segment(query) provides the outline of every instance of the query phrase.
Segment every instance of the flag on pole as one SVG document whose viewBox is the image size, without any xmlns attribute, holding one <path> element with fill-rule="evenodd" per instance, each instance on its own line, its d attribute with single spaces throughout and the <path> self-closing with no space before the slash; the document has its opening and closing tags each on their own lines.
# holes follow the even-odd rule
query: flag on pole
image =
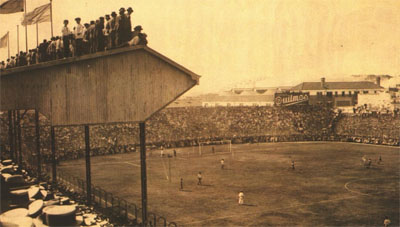
<svg viewBox="0 0 400 227">
<path fill-rule="evenodd" d="M 2 38 L 1 36 L 0 43 L 0 48 L 2 48 L 7 47 L 8 43 L 9 32 L 7 32 Z"/>
<path fill-rule="evenodd" d="M 24 11 L 24 0 L 0 0 L 0 14 L 8 14 L 22 12 Z"/>
<path fill-rule="evenodd" d="M 49 3 L 36 8 L 31 12 L 27 13 L 26 14 L 23 18 L 21 23 L 23 26 L 30 25 L 43 22 L 50 22 L 50 12 L 51 4 Z"/>
</svg>

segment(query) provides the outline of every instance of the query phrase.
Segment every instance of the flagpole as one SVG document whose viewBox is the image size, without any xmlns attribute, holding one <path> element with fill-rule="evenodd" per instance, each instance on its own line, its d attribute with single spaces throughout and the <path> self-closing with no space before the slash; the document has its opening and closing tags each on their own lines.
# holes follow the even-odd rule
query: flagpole
<svg viewBox="0 0 400 227">
<path fill-rule="evenodd" d="M 7 42 L 8 46 L 8 60 L 10 57 L 10 48 L 9 35 L 9 30 L 7 34 L 8 36 Z"/>
<path fill-rule="evenodd" d="M 19 25 L 17 25 L 17 53 L 19 53 Z"/>
<path fill-rule="evenodd" d="M 26 52 L 28 52 L 28 43 L 27 28 L 27 23 L 25 26 L 25 30 L 26 44 Z M 28 0 L 24 0 L 24 10 L 25 8 L 24 13 L 25 19 L 26 17 L 26 10 L 27 12 L 26 5 L 26 1 Z"/>
<path fill-rule="evenodd" d="M 38 37 L 39 39 L 38 32 L 38 23 L 36 23 L 36 32 L 37 44 L 37 48 L 39 46 L 39 42 Z"/>
<path fill-rule="evenodd" d="M 52 0 L 50 0 L 50 13 L 51 27 L 51 37 L 53 37 L 53 24 L 52 9 Z"/>
</svg>

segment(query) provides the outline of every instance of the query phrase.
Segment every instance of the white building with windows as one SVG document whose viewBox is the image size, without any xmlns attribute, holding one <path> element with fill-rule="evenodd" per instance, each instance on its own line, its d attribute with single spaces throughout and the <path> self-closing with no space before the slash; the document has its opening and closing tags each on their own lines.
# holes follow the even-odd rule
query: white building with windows
<svg viewBox="0 0 400 227">
<path fill-rule="evenodd" d="M 316 104 L 327 103 L 332 105 L 335 107 L 352 107 L 356 105 L 358 101 L 358 94 L 365 94 L 378 95 L 383 92 L 384 92 L 384 88 L 380 86 L 380 78 L 377 78 L 376 83 L 368 81 L 361 81 L 339 82 L 326 82 L 325 78 L 321 78 L 321 82 L 304 82 L 298 85 L 291 88 L 290 90 L 294 92 L 300 92 L 309 94 L 309 104 Z"/>
</svg>

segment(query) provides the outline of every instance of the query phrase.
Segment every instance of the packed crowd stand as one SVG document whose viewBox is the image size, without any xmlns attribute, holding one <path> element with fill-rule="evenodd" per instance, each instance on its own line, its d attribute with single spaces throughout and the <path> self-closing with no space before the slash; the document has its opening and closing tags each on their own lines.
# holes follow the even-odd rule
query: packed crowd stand
<svg viewBox="0 0 400 227">
<path fill-rule="evenodd" d="M 134 27 L 132 32 L 131 14 L 134 12 L 130 6 L 126 11 L 123 7 L 119 11 L 119 16 L 114 12 L 104 17 L 100 17 L 96 20 L 93 20 L 88 23 L 81 24 L 81 18 L 75 18 L 76 23 L 72 30 L 68 27 L 69 21 L 64 19 L 64 24 L 61 30 L 61 36 L 57 36 L 53 37 L 49 40 L 44 39 L 37 47 L 26 52 L 21 51 L 16 56 L 12 56 L 7 62 L 2 61 L 0 64 L 0 70 L 35 64 L 55 60 L 99 52 L 126 46 L 147 45 L 147 35 L 143 33 L 140 25 Z"/>
<path fill-rule="evenodd" d="M 325 106 L 294 106 L 285 108 L 269 107 L 225 107 L 205 108 L 201 107 L 179 108 L 167 108 L 152 116 L 146 123 L 146 139 L 148 149 L 157 149 L 161 147 L 170 148 L 190 146 L 196 146 L 201 142 L 210 141 L 231 140 L 233 144 L 240 143 L 299 141 L 335 141 L 368 143 L 398 146 L 400 135 L 400 117 L 399 113 L 382 114 L 378 115 L 343 114 Z M 90 142 L 92 155 L 102 155 L 137 151 L 139 144 L 138 124 L 108 124 L 90 126 Z M 58 160 L 76 159 L 84 157 L 85 152 L 84 133 L 83 127 L 55 127 L 57 156 Z M 28 157 L 35 160 L 35 129 L 33 112 L 23 118 L 22 127 L 22 150 L 29 153 Z M 50 162 L 51 158 L 50 139 L 50 127 L 46 117 L 40 116 L 40 126 L 41 154 L 45 162 Z M 8 135 L 7 114 L 3 112 L 1 125 L 3 129 L 1 133 L 2 141 L 8 141 Z"/>
</svg>

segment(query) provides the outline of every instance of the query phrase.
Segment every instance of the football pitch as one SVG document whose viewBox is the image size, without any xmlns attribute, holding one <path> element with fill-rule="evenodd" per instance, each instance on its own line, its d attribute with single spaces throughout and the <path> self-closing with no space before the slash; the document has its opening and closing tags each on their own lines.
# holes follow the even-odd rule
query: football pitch
<svg viewBox="0 0 400 227">
<path fill-rule="evenodd" d="M 150 151 L 147 159 L 148 189 L 148 210 L 184 226 L 258 226 L 277 225 L 292 226 L 296 225 L 307 226 L 323 225 L 336 226 L 382 226 L 384 217 L 388 216 L 394 226 L 399 226 L 400 193 L 399 189 L 400 169 L 400 149 L 396 147 L 379 146 L 350 143 L 322 142 L 312 143 L 283 143 L 233 144 L 230 153 L 227 145 L 215 146 L 215 153 L 204 151 L 211 150 L 210 146 L 203 147 L 204 154 L 199 157 L 198 148 L 177 148 L 177 157 L 168 158 L 166 154 L 173 154 L 171 150 L 164 150 L 165 158 L 160 158 L 160 151 Z M 123 154 L 91 157 L 92 183 L 130 202 L 141 205 L 140 161 L 138 152 Z M 62 171 L 85 179 L 85 159 L 61 162 L 58 168 Z M 362 156 L 373 161 L 370 168 L 366 168 L 362 162 Z M 240 191 L 244 191 L 244 205 L 238 205 L 238 195 Z M 197 175 L 200 170 L 202 174 L 202 185 L 198 185 Z M 221 169 L 220 159 L 225 159 L 225 167 Z M 181 178 L 183 179 L 183 190 L 180 190 Z M 294 171 L 291 167 L 294 160 Z M 382 162 L 378 162 L 381 155 Z"/>
</svg>

